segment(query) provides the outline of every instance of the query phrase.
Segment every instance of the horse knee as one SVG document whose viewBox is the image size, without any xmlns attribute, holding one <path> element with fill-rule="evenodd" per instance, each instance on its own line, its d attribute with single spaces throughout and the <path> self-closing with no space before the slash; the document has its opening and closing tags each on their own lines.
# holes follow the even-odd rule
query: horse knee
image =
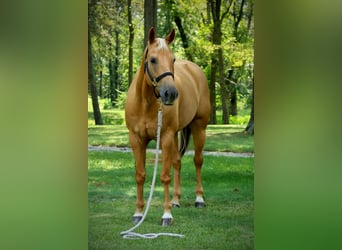
<svg viewBox="0 0 342 250">
<path fill-rule="evenodd" d="M 163 174 L 163 172 L 160 176 L 160 178 L 161 182 L 165 185 L 169 185 L 171 181 L 171 175 L 169 174 Z"/>
<path fill-rule="evenodd" d="M 136 176 L 136 183 L 139 184 L 144 184 L 146 176 L 146 173 L 145 172 L 141 173 L 138 173 L 137 171 Z"/>
<path fill-rule="evenodd" d="M 194 163 L 196 167 L 201 167 L 203 163 L 203 158 L 202 154 L 195 154 L 194 159 Z"/>
<path fill-rule="evenodd" d="M 181 161 L 182 160 L 178 159 L 174 161 L 173 164 L 174 169 L 180 170 L 181 168 Z"/>
</svg>

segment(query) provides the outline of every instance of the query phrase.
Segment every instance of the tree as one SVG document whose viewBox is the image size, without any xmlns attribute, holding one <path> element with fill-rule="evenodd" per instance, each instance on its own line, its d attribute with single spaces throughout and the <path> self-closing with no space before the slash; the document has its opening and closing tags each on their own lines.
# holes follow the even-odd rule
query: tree
<svg viewBox="0 0 342 250">
<path fill-rule="evenodd" d="M 91 34 L 90 30 L 94 30 L 94 26 L 95 20 L 94 15 L 89 15 L 88 20 L 88 87 L 90 90 L 92 102 L 93 112 L 96 126 L 97 125 L 103 125 L 102 117 L 101 114 L 98 101 L 98 97 L 97 93 L 95 75 L 94 76 L 93 57 L 92 51 Z M 97 1 L 93 0 L 93 1 L 89 0 L 88 4 L 88 8 L 90 13 L 94 13 L 94 7 Z"/>
<path fill-rule="evenodd" d="M 119 89 L 119 76 L 118 72 L 119 64 L 119 54 L 120 48 L 119 43 L 120 45 L 119 36 L 119 31 L 115 29 L 114 34 L 115 47 L 114 52 L 114 58 L 113 60 L 111 56 L 109 59 L 109 63 L 108 66 L 109 70 L 110 82 L 109 94 L 111 102 L 111 103 L 114 107 L 115 100 L 117 99 L 117 89 Z"/>
<path fill-rule="evenodd" d="M 252 85 L 253 83 L 252 88 L 252 103 L 250 117 L 248 124 L 245 129 L 245 133 L 246 132 L 250 134 L 254 135 L 254 77 L 253 75 Z"/>
<path fill-rule="evenodd" d="M 189 48 L 189 44 L 188 39 L 183 26 L 182 23 L 182 21 L 179 15 L 179 13 L 175 13 L 175 15 L 174 20 L 178 28 L 181 38 L 184 50 L 185 50 L 185 53 L 188 60 L 193 61 L 193 59 L 192 55 L 188 49 Z"/>
<path fill-rule="evenodd" d="M 99 106 L 97 93 L 96 86 L 95 78 L 93 70 L 92 53 L 91 42 L 91 38 L 89 28 L 88 31 L 88 78 L 89 86 L 91 94 L 93 111 L 95 123 L 97 125 L 103 125 L 102 117 L 101 114 Z"/>
<path fill-rule="evenodd" d="M 228 101 L 229 95 L 228 88 L 225 87 L 224 78 L 224 66 L 222 45 L 222 36 L 221 25 L 223 20 L 227 14 L 230 8 L 232 0 L 226 10 L 221 14 L 221 0 L 209 0 L 209 5 L 210 7 L 214 25 L 212 35 L 212 41 L 215 48 L 214 52 L 211 59 L 211 76 L 209 88 L 210 92 L 211 110 L 210 123 L 216 124 L 216 89 L 215 91 L 216 76 L 217 68 L 219 72 L 219 83 L 221 91 L 222 115 L 222 119 L 224 124 L 229 124 L 229 118 Z"/>
<path fill-rule="evenodd" d="M 234 23 L 233 28 L 234 26 L 233 33 L 235 38 L 238 43 L 242 41 L 242 37 L 246 34 L 239 34 L 239 32 L 238 28 L 243 16 L 243 11 L 245 3 L 245 0 L 241 0 L 241 2 L 239 6 L 239 1 L 235 1 L 234 3 L 232 15 L 234 19 Z M 234 74 L 234 69 L 233 67 L 229 70 L 228 77 L 228 87 L 230 94 L 230 113 L 233 117 L 237 115 L 237 88 L 236 83 L 235 85 L 236 79 L 232 77 L 236 74 Z"/>
<path fill-rule="evenodd" d="M 154 27 L 157 32 L 157 0 L 145 0 L 144 3 L 144 46 L 148 45 L 147 44 L 148 37 L 148 33 L 151 27 Z"/>
<path fill-rule="evenodd" d="M 132 20 L 132 5 L 131 0 L 128 0 L 127 5 L 128 24 L 129 30 L 129 40 L 128 44 L 129 56 L 129 60 L 128 79 L 128 84 L 129 86 L 132 81 L 133 77 L 133 51 L 134 33 L 134 28 Z"/>
<path fill-rule="evenodd" d="M 159 1 L 158 9 L 159 9 L 157 18 L 158 22 L 158 28 L 160 32 L 160 34 L 168 34 L 171 30 L 173 27 L 174 13 L 174 0 L 162 0 L 164 1 Z"/>
</svg>

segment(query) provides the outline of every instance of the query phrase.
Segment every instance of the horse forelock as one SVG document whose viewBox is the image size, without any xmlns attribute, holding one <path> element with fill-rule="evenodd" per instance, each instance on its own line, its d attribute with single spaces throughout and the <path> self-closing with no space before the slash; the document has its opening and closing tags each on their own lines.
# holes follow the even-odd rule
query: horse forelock
<svg viewBox="0 0 342 250">
<path fill-rule="evenodd" d="M 165 40 L 166 39 L 159 38 L 155 39 L 157 40 L 157 49 L 160 50 L 164 50 L 168 49 L 168 46 Z"/>
</svg>

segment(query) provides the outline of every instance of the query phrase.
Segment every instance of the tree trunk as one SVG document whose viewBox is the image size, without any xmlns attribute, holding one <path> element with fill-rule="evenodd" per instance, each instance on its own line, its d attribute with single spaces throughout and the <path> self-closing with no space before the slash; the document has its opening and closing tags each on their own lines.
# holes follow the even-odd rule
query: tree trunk
<svg viewBox="0 0 342 250">
<path fill-rule="evenodd" d="M 224 70 L 223 55 L 222 48 L 219 48 L 218 50 L 219 64 L 218 62 L 219 72 L 219 81 L 221 89 L 221 93 L 222 113 L 222 123 L 225 124 L 229 124 L 229 106 L 228 108 L 229 92 L 228 88 L 225 84 L 224 77 Z"/>
<path fill-rule="evenodd" d="M 222 41 L 221 22 L 222 22 L 221 17 L 221 0 L 215 0 L 217 1 L 210 0 L 210 7 L 214 24 L 212 41 L 215 48 L 214 52 L 212 55 L 212 63 L 211 81 L 210 86 L 211 84 L 210 92 L 215 91 L 214 87 L 216 76 L 215 77 L 217 66 L 219 71 L 219 83 L 221 87 L 221 97 L 223 116 L 223 123 L 229 123 L 229 119 L 228 100 L 229 93 L 227 88 L 225 88 L 224 81 L 224 69 L 223 54 L 221 45 Z M 211 111 L 216 113 L 216 99 L 212 99 L 216 93 L 210 93 L 211 100 L 211 108 L 215 107 L 215 109 Z M 211 118 L 215 118 L 216 122 L 216 114 L 211 114 Z M 228 8 L 225 13 L 222 17 L 228 12 Z M 219 59 L 217 61 L 215 57 Z M 214 122 L 214 119 L 210 121 Z"/>
<path fill-rule="evenodd" d="M 175 22 L 178 28 L 181 38 L 183 46 L 186 56 L 187 59 L 191 61 L 193 61 L 192 55 L 189 51 L 188 49 L 189 47 L 187 36 L 186 37 L 185 31 L 183 27 L 181 18 L 180 18 L 178 13 L 176 13 L 175 16 Z"/>
<path fill-rule="evenodd" d="M 100 98 L 103 98 L 103 90 L 102 92 L 103 84 L 103 77 L 102 62 L 101 65 L 100 75 L 99 86 L 99 93 L 98 91 Z"/>
<path fill-rule="evenodd" d="M 119 68 L 119 59 L 120 47 L 119 34 L 119 30 L 115 30 L 115 55 L 113 69 L 113 76 L 114 84 L 113 93 L 114 99 L 112 103 L 113 105 L 116 100 L 118 95 L 117 91 L 120 87 L 120 82 L 118 70 Z"/>
<path fill-rule="evenodd" d="M 230 115 L 235 116 L 237 116 L 237 91 L 235 85 L 234 88 L 230 90 Z"/>
<path fill-rule="evenodd" d="M 211 60 L 211 73 L 209 86 L 210 102 L 211 109 L 210 114 L 209 124 L 215 124 L 217 123 L 216 116 L 216 80 L 217 62 L 215 54 L 213 54 Z"/>
<path fill-rule="evenodd" d="M 151 27 L 154 27 L 156 32 L 157 32 L 157 0 L 145 0 L 144 3 L 144 46 L 148 45 L 147 44 L 148 38 L 148 33 Z"/>
<path fill-rule="evenodd" d="M 254 77 L 253 75 L 252 84 L 253 84 L 252 89 L 252 103 L 250 117 L 247 127 L 245 128 L 245 132 L 249 133 L 250 134 L 254 135 Z"/>
<path fill-rule="evenodd" d="M 115 89 L 114 84 L 115 86 L 114 79 L 114 70 L 113 63 L 112 59 L 109 59 L 108 65 L 109 73 L 109 84 L 110 82 L 109 89 L 109 96 L 112 106 L 115 100 Z"/>
<path fill-rule="evenodd" d="M 227 82 L 226 86 L 228 87 L 230 95 L 230 115 L 235 116 L 237 116 L 237 90 L 235 84 L 232 82 L 235 82 L 234 74 L 234 70 L 232 69 L 231 68 L 228 72 L 227 81 L 225 82 Z"/>
<path fill-rule="evenodd" d="M 252 35 L 250 34 L 251 30 L 251 27 L 253 15 L 253 10 L 254 4 L 252 1 L 250 4 L 248 15 L 247 13 L 248 17 L 247 30 L 248 35 Z"/>
<path fill-rule="evenodd" d="M 207 0 L 207 5 L 206 3 L 207 9 L 207 18 L 205 23 L 208 25 L 211 23 L 211 5 L 209 0 Z"/>
<path fill-rule="evenodd" d="M 132 0 L 128 0 L 128 17 L 129 35 L 129 42 L 128 46 L 129 50 L 129 60 L 128 79 L 128 87 L 131 83 L 133 78 L 133 49 L 134 33 L 134 29 L 132 21 L 132 13 L 131 8 L 132 10 L 131 1 Z"/>
<path fill-rule="evenodd" d="M 164 0 L 164 3 L 165 7 L 163 12 L 162 13 L 164 12 L 165 18 L 165 22 L 162 32 L 163 30 L 163 34 L 167 34 L 171 31 L 172 27 L 172 16 L 173 2 L 175 1 L 171 0 Z"/>
<path fill-rule="evenodd" d="M 93 111 L 95 123 L 97 125 L 103 125 L 102 117 L 101 114 L 99 106 L 97 93 L 96 84 L 93 68 L 91 41 L 90 33 L 88 29 L 88 79 L 90 90 L 92 101 Z"/>
<path fill-rule="evenodd" d="M 110 84 L 109 89 L 109 95 L 111 102 L 112 106 L 114 106 L 114 104 L 117 98 L 117 90 L 119 87 L 119 76 L 118 72 L 119 62 L 119 31 L 115 29 L 114 34 L 115 39 L 114 60 L 110 58 L 108 63 L 109 75 Z M 112 55 L 111 49 L 110 47 L 110 53 L 108 54 Z"/>
<path fill-rule="evenodd" d="M 237 41 L 240 42 L 242 40 L 242 36 L 238 34 L 238 27 L 242 19 L 244 6 L 245 2 L 245 0 L 242 0 L 238 9 L 235 10 L 233 16 L 234 14 L 234 35 Z M 238 2 L 234 2 L 234 4 L 238 5 Z M 235 12 L 239 11 L 238 12 L 238 13 Z"/>
</svg>

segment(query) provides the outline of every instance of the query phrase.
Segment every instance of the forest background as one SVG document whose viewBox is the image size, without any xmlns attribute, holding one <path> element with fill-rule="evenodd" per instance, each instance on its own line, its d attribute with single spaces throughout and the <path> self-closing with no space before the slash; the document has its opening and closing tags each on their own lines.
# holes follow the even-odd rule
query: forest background
<svg viewBox="0 0 342 250">
<path fill-rule="evenodd" d="M 164 37 L 172 28 L 176 28 L 176 38 L 172 48 L 176 58 L 191 60 L 200 66 L 206 74 L 209 84 L 211 107 L 210 124 L 224 124 L 241 123 L 247 125 L 245 129 L 248 133 L 254 134 L 254 110 L 253 87 L 254 31 L 253 12 L 254 0 L 195 0 L 191 1 L 173 0 L 154 0 L 150 1 L 122 0 L 90 0 L 88 4 L 88 78 L 89 82 L 88 91 L 92 101 L 94 119 L 96 125 L 104 124 L 98 99 L 104 99 L 103 109 L 123 109 L 128 87 L 141 61 L 142 54 L 146 43 L 147 32 L 151 26 L 156 28 L 158 37 Z"/>
</svg>

